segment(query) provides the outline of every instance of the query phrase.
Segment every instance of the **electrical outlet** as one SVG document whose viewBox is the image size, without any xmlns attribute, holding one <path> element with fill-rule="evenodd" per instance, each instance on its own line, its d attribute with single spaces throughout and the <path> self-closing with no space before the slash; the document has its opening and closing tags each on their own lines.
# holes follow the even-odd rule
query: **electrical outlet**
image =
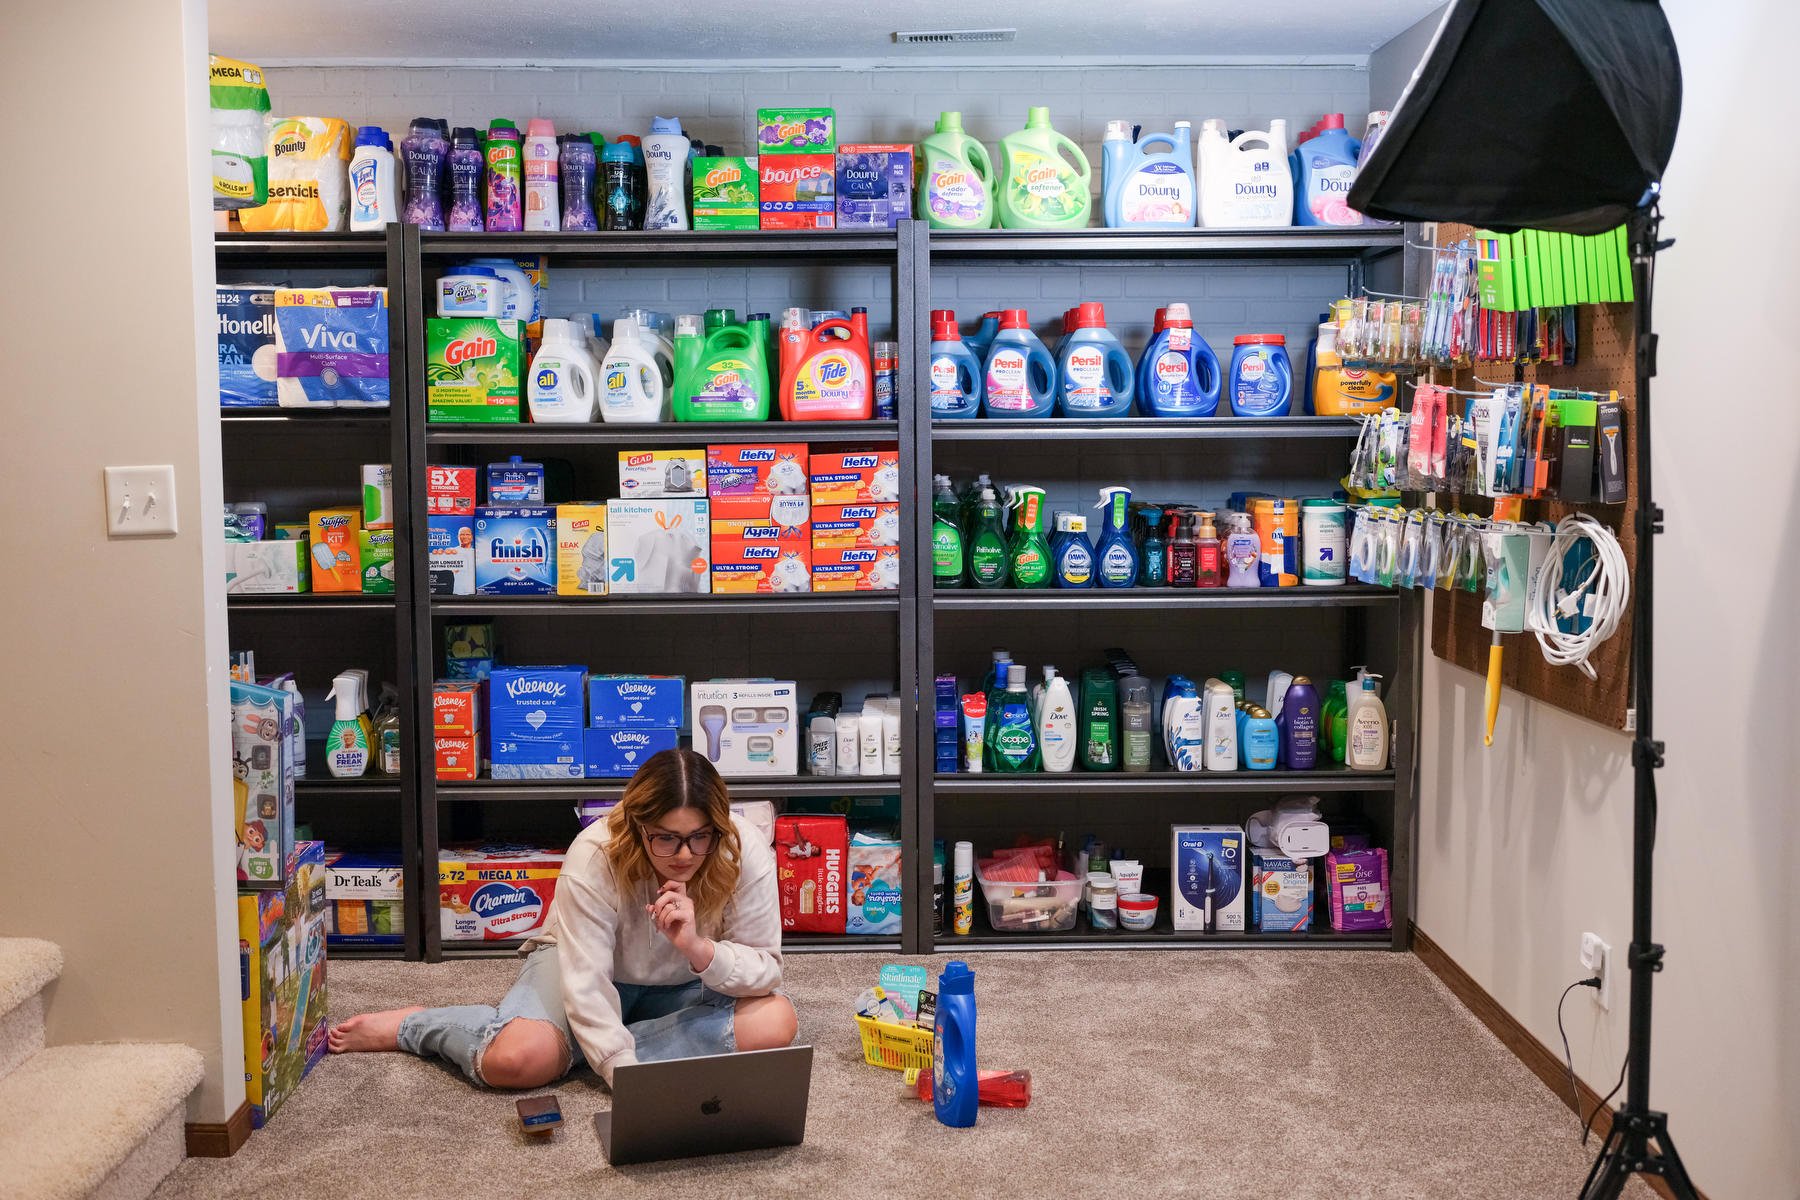
<svg viewBox="0 0 1800 1200">
<path fill-rule="evenodd" d="M 1591 976 L 1599 976 L 1600 986 L 1595 991 L 1595 998 L 1602 1010 L 1610 1011 L 1611 986 L 1612 978 L 1610 968 L 1610 946 L 1595 933 L 1585 931 L 1580 938 L 1579 959 L 1584 970 Z"/>
<path fill-rule="evenodd" d="M 106 525 L 108 536 L 117 538 L 170 536 L 177 533 L 174 472 L 171 465 L 104 467 L 106 503 Z"/>
</svg>

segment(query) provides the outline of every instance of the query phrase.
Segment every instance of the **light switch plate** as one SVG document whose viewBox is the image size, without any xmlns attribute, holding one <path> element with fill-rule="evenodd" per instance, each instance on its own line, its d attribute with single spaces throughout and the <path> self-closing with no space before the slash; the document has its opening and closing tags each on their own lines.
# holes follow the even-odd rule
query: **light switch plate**
<svg viewBox="0 0 1800 1200">
<path fill-rule="evenodd" d="M 106 501 L 106 526 L 109 537 L 152 537 L 171 536 L 177 533 L 174 473 L 172 465 L 104 467 Z"/>
</svg>

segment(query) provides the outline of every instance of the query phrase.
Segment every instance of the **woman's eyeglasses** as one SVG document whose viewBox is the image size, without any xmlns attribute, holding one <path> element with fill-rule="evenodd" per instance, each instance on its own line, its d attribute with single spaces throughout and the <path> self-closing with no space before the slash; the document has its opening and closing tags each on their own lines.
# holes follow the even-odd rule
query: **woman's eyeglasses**
<svg viewBox="0 0 1800 1200">
<path fill-rule="evenodd" d="M 685 837 L 671 833 L 659 832 L 645 834 L 648 847 L 652 855 L 663 858 L 673 857 L 685 846 L 691 854 L 702 857 L 708 855 L 713 847 L 716 836 L 714 829 L 706 828 L 695 832 Z"/>
</svg>

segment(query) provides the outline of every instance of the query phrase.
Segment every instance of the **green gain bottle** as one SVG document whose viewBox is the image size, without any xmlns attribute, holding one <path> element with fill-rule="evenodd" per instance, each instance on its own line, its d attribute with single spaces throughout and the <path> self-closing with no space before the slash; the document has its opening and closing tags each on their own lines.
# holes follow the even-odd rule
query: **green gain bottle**
<svg viewBox="0 0 1800 1200">
<path fill-rule="evenodd" d="M 1047 588 L 1051 583 L 1053 563 L 1044 531 L 1045 517 L 1045 491 L 1035 486 L 1015 487 L 1013 530 L 1008 548 L 1013 587 L 1021 589 Z"/>
<path fill-rule="evenodd" d="M 984 487 L 977 502 L 973 532 L 967 547 L 968 568 L 973 587 L 983 589 L 997 589 L 1006 587 L 1010 576 L 1010 555 L 1002 529 L 1000 507 L 992 489 Z"/>
<path fill-rule="evenodd" d="M 963 537 L 958 524 L 959 506 L 947 476 L 937 474 L 934 478 L 932 545 L 934 587 L 941 589 L 960 588 L 964 586 L 965 560 Z"/>
</svg>

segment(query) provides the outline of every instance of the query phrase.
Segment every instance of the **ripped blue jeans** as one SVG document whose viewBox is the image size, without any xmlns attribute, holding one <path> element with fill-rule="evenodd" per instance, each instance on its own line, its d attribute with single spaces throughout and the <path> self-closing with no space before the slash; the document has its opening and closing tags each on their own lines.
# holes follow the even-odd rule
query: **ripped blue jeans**
<svg viewBox="0 0 1800 1200">
<path fill-rule="evenodd" d="M 486 1085 L 479 1069 L 483 1053 L 508 1022 L 519 1018 L 546 1022 L 558 1030 L 566 1052 L 565 1074 L 584 1062 L 583 1053 L 571 1030 L 564 1007 L 558 948 L 545 945 L 529 955 L 517 982 L 497 1006 L 465 1005 L 425 1009 L 403 1018 L 398 1033 L 399 1048 L 422 1057 L 438 1057 L 459 1067 L 473 1082 Z M 616 983 L 623 1019 L 635 1042 L 637 1059 L 642 1062 L 735 1053 L 735 999 L 710 990 L 697 980 L 672 986 Z"/>
</svg>

